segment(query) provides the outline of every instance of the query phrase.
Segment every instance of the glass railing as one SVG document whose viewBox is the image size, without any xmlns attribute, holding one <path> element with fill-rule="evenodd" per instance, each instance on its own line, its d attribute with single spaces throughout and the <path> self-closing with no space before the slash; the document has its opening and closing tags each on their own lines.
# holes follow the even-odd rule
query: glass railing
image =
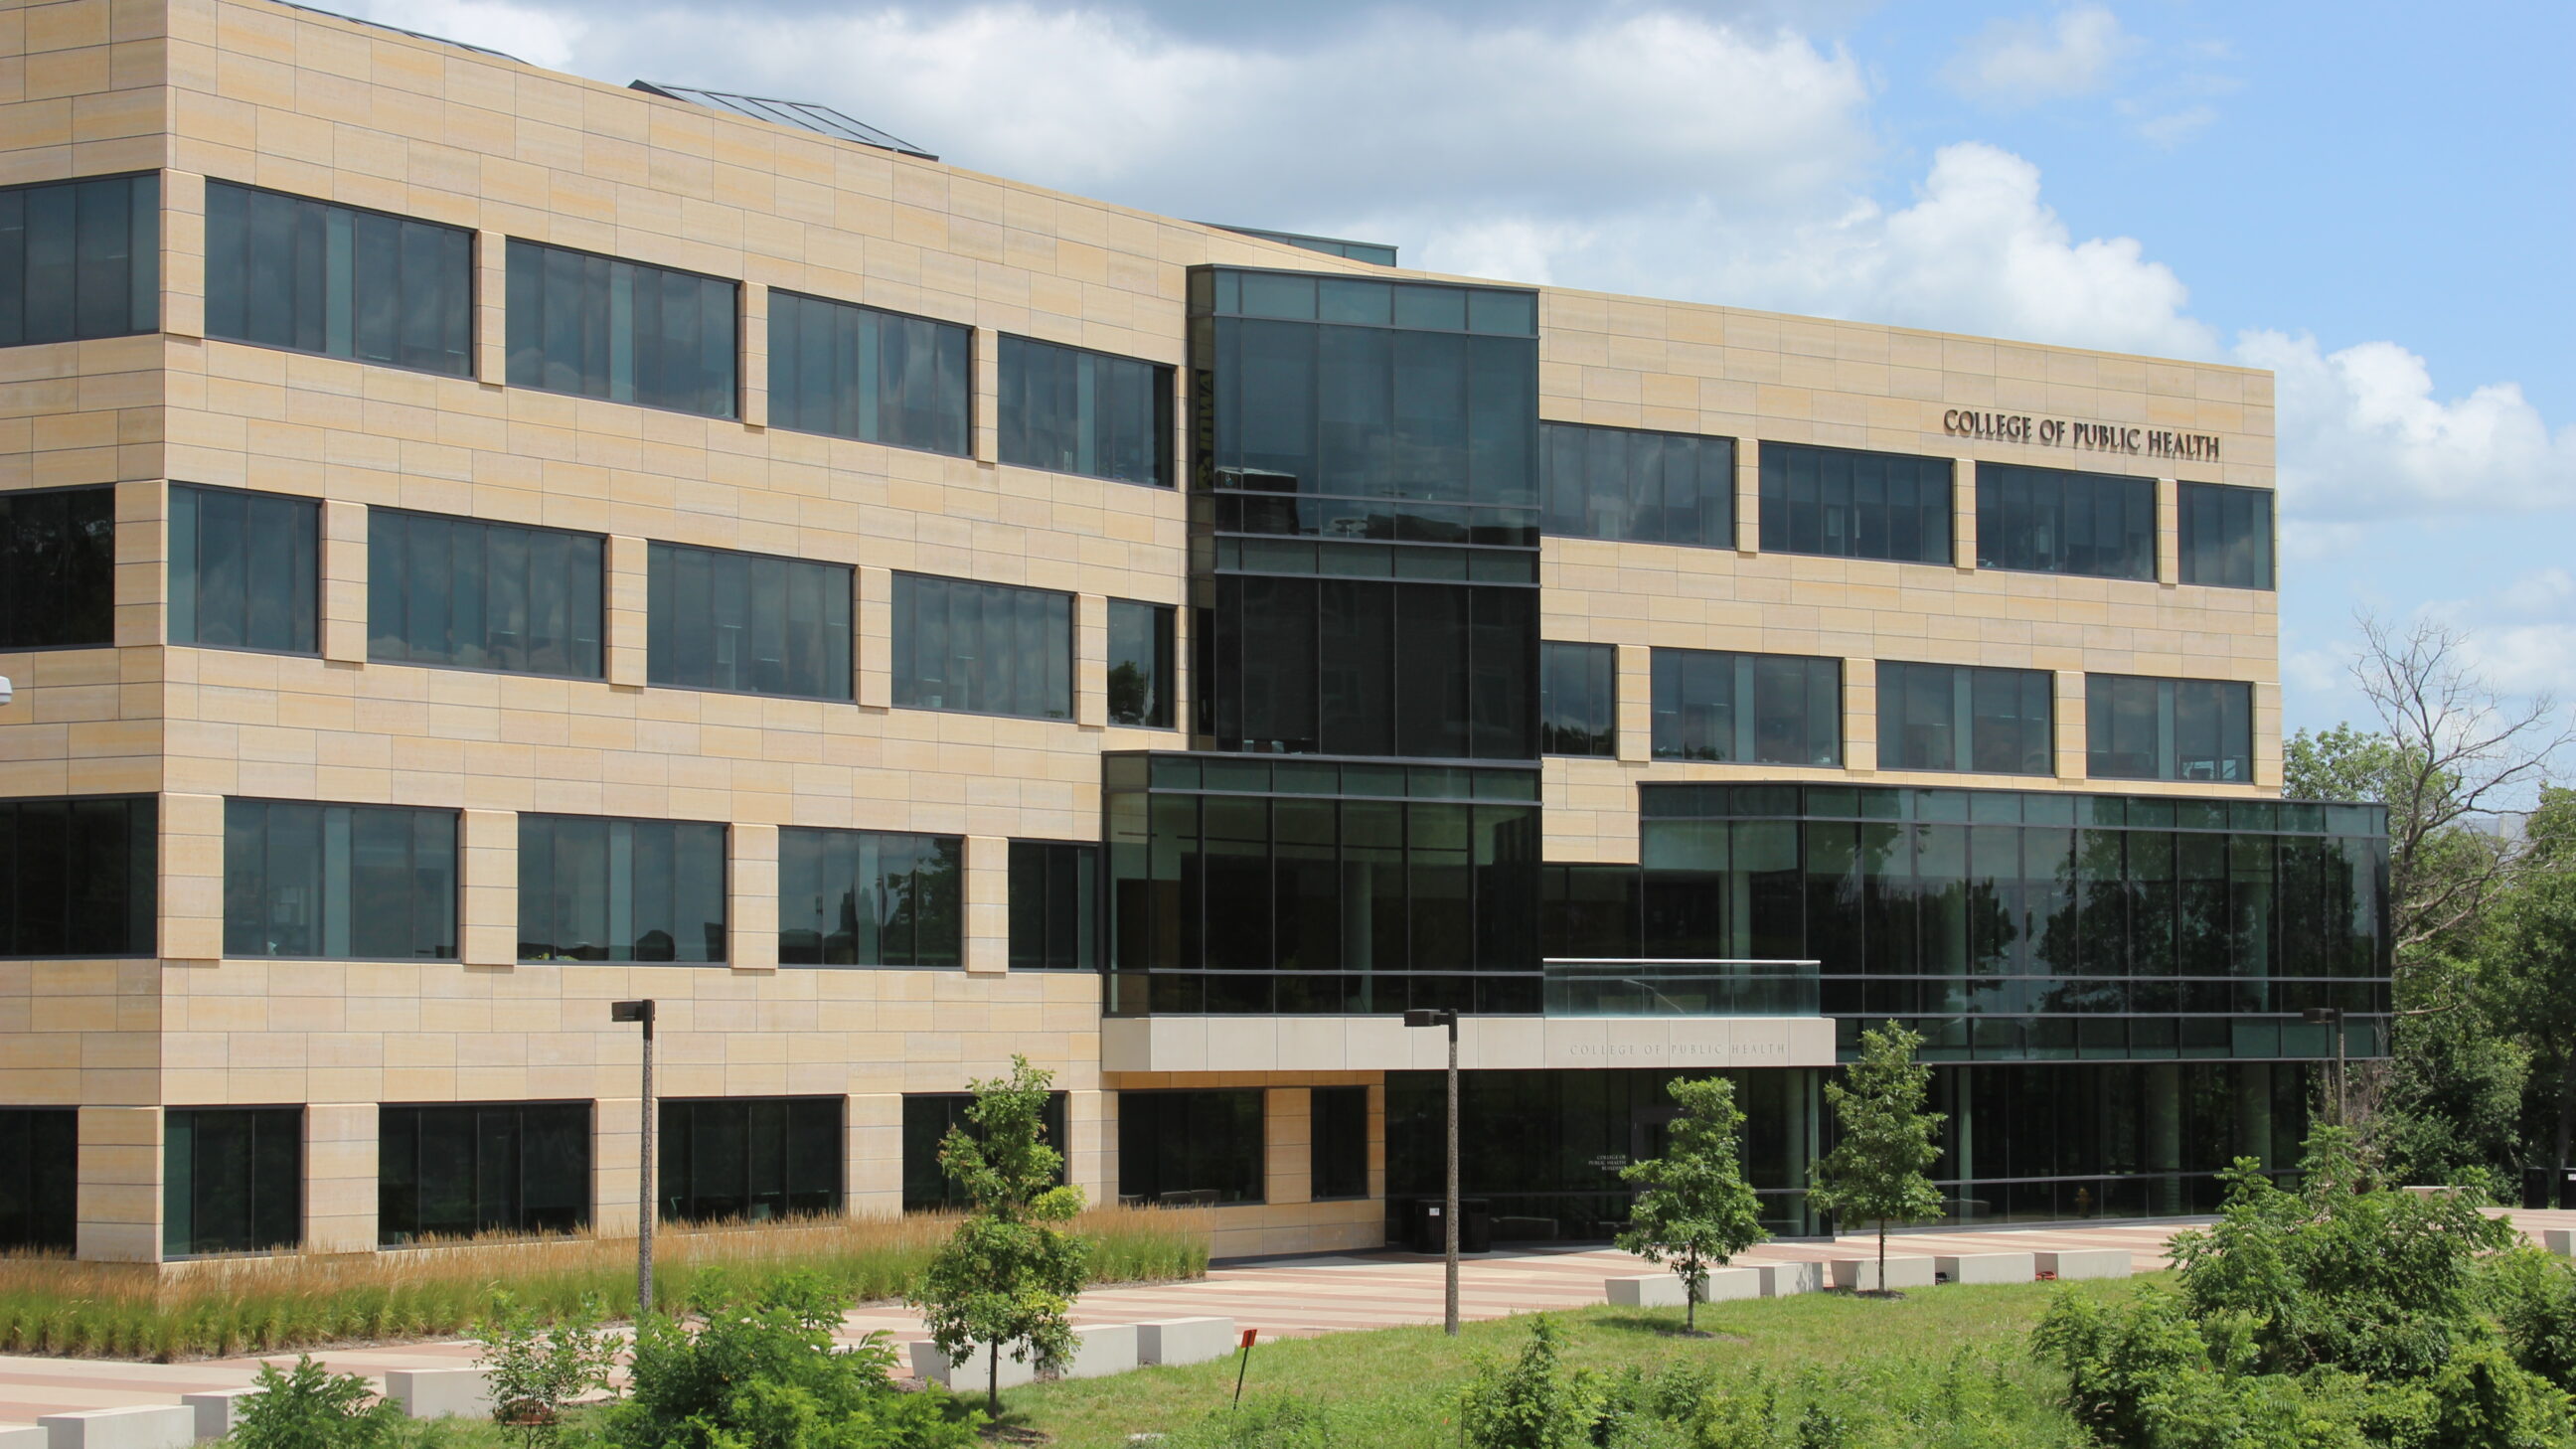
<svg viewBox="0 0 2576 1449">
<path fill-rule="evenodd" d="M 1628 959 L 1549 959 L 1544 962 L 1544 1010 L 1548 1016 L 1585 1017 L 1620 1016 L 1819 1016 L 1819 963 L 1812 960 Z"/>
</svg>

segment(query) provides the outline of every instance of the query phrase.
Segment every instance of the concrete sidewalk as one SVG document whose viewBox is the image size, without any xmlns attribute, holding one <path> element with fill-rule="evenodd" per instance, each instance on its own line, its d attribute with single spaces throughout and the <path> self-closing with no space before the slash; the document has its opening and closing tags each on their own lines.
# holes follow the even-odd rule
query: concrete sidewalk
<svg viewBox="0 0 2576 1449">
<path fill-rule="evenodd" d="M 1097 1288 L 1080 1296 L 1072 1318 L 1079 1325 L 1194 1316 L 1227 1316 L 1269 1339 L 1438 1322 L 1442 1315 L 1443 1267 L 1440 1259 L 1407 1253 L 1376 1252 L 1283 1259 L 1216 1266 L 1204 1278 L 1169 1284 Z M 247 1385 L 261 1360 L 242 1358 L 159 1365 L 106 1360 L 0 1356 L 0 1425 L 33 1423 L 40 1415 L 99 1408 L 176 1404 L 182 1394 Z M 1604 1303 L 1604 1279 L 1661 1272 L 1616 1249 L 1593 1247 L 1513 1251 L 1463 1260 L 1460 1311 L 1471 1320 Z M 1909 1256 L 2125 1248 L 2140 1272 L 2164 1268 L 2169 1240 L 2189 1223 L 2156 1222 L 2101 1226 L 2064 1225 L 1891 1234 L 1888 1251 Z M 336 1372 L 363 1374 L 380 1384 L 387 1369 L 470 1367 L 479 1349 L 469 1340 L 333 1350 L 317 1355 Z M 1868 1257 L 1877 1251 L 1873 1235 L 1767 1244 L 1736 1260 L 1744 1265 Z M 845 1318 L 845 1340 L 883 1329 L 901 1341 L 921 1336 L 919 1316 L 897 1304 L 858 1308 Z M 2516 1211 L 2509 1215 L 2535 1241 L 2544 1229 L 2576 1229 L 2576 1211 Z M 273 1357 L 291 1366 L 295 1354 Z"/>
</svg>

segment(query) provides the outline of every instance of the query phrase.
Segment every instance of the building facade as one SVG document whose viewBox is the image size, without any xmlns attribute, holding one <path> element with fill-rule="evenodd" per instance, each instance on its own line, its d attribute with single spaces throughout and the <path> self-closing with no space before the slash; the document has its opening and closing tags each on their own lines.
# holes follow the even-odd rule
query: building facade
<svg viewBox="0 0 2576 1449">
<path fill-rule="evenodd" d="M 1817 1087 L 1866 1021 L 1922 1030 L 1949 1123 L 1940 1174 L 1962 1219 L 2134 1215 L 2205 1207 L 2229 1158 L 2292 1159 L 2318 1059 L 2379 1051 L 2388 1009 L 2384 824 L 2370 808 L 2282 800 L 2268 373 L 1400 270 L 1391 248 L 1168 219 L 966 171 L 824 108 L 554 75 L 501 55 L 260 0 L 58 0 L 0 12 L 0 666 L 0 1142 L 0 1239 L 134 1261 L 298 1245 L 354 1251 L 482 1230 L 633 1229 L 638 1042 L 610 1002 L 658 1001 L 660 1213 L 687 1220 L 939 1207 L 934 1148 L 970 1085 L 1023 1056 L 1054 1074 L 1069 1176 L 1098 1199 L 1213 1205 L 1220 1254 L 1373 1246 L 1437 1180 L 1441 1035 L 1401 1026 L 1413 1006 L 1462 1012 L 1467 1186 L 1517 1238 L 1597 1236 L 1624 1214 L 1616 1168 L 1654 1146 L 1675 1072 L 1736 1073 L 1774 1226 L 1816 1231 L 1797 1188 L 1828 1135 Z"/>
</svg>

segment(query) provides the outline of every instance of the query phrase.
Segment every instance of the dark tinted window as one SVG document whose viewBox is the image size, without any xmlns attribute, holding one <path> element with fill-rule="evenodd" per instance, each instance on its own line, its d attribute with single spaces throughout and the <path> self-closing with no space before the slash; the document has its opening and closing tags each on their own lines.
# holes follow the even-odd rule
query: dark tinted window
<svg viewBox="0 0 2576 1449">
<path fill-rule="evenodd" d="M 1823 766 L 1841 765 L 1841 665 L 1837 659 L 1657 648 L 1652 653 L 1652 753 L 1655 758 Z"/>
<path fill-rule="evenodd" d="M 381 509 L 369 509 L 369 656 L 372 660 L 591 678 L 602 674 L 603 540 L 597 536 Z"/>
<path fill-rule="evenodd" d="M 76 1188 L 78 1181 L 77 1110 L 72 1108 L 0 1109 L 0 1249 L 70 1251 L 75 1245 L 77 1215 Z"/>
<path fill-rule="evenodd" d="M 157 174 L 0 188 L 0 347 L 147 333 L 158 329 L 159 193 Z"/>
<path fill-rule="evenodd" d="M 296 957 L 369 960 L 452 959 L 457 955 L 457 817 L 455 811 L 235 799 L 226 800 L 224 949 L 227 957 Z"/>
<path fill-rule="evenodd" d="M 1072 718 L 1071 594 L 898 573 L 893 580 L 892 700 L 895 706 L 1053 719 Z"/>
<path fill-rule="evenodd" d="M 1877 693 L 1881 768 L 2035 774 L 2053 774 L 2052 677 L 2049 672 L 1881 661 L 1878 666 Z"/>
<path fill-rule="evenodd" d="M 1952 564 L 1953 469 L 1949 460 L 1767 442 L 1760 444 L 1760 548 L 1765 551 L 1942 564 Z"/>
<path fill-rule="evenodd" d="M 523 961 L 719 962 L 727 960 L 726 829 L 722 824 L 523 814 L 519 816 L 519 953 Z"/>
<path fill-rule="evenodd" d="M 151 956 L 156 938 L 156 798 L 147 797 L 57 798 L 0 801 L 0 957 Z"/>
<path fill-rule="evenodd" d="M 2167 779 L 2251 783 L 2252 685 L 2226 681 L 2096 675 L 2087 675 L 2088 774 L 2095 778 Z"/>
<path fill-rule="evenodd" d="M 1544 531 L 1551 535 L 1730 548 L 1734 546 L 1735 450 L 1732 439 L 1547 422 L 1541 426 Z"/>
<path fill-rule="evenodd" d="M 168 630 L 171 643 L 309 654 L 318 651 L 319 504 L 315 500 L 173 484 L 170 489 Z"/>
<path fill-rule="evenodd" d="M 785 828 L 780 831 L 780 961 L 791 966 L 953 967 L 962 964 L 962 837 L 848 830 Z"/>
<path fill-rule="evenodd" d="M 764 1221 L 793 1215 L 837 1215 L 843 1202 L 843 1097 L 671 1099 L 661 1103 L 658 1172 L 661 1217 L 671 1222 Z"/>
<path fill-rule="evenodd" d="M 1537 596 L 1530 588 L 1392 583 L 1355 579 L 1220 575 L 1215 581 L 1215 605 L 1204 631 L 1209 684 L 1205 715 L 1220 750 L 1463 759 L 1528 759 L 1537 756 Z"/>
<path fill-rule="evenodd" d="M 173 1257 L 294 1247 L 302 1240 L 302 1110 L 294 1107 L 273 1108 L 169 1108 L 164 1113 L 163 1250 Z"/>
<path fill-rule="evenodd" d="M 589 1104 L 474 1103 L 449 1106 L 384 1106 L 379 1113 L 379 1233 L 382 1244 L 399 1245 L 424 1237 L 460 1238 L 487 1232 L 570 1232 L 588 1225 L 591 1217 L 592 1115 Z"/>
<path fill-rule="evenodd" d="M 1340 1086 L 1312 1088 L 1311 1195 L 1315 1200 L 1367 1197 L 1368 1191 L 1369 1131 L 1368 1086 Z"/>
<path fill-rule="evenodd" d="M 2273 496 L 2267 490 L 2192 483 L 2178 484 L 2179 572 L 2182 583 L 2253 589 L 2271 589 L 2274 585 Z"/>
<path fill-rule="evenodd" d="M 769 293 L 770 422 L 777 427 L 963 456 L 969 454 L 970 328 L 774 290 Z"/>
<path fill-rule="evenodd" d="M 1171 369 L 1158 365 L 1006 335 L 999 337 L 999 457 L 1003 463 L 1161 486 L 1171 485 Z"/>
<path fill-rule="evenodd" d="M 1166 728 L 1173 724 L 1174 654 L 1174 610 L 1167 606 L 1112 599 L 1107 606 L 1107 715 L 1111 724 Z"/>
<path fill-rule="evenodd" d="M 100 646 L 114 643 L 114 488 L 87 488 L 0 493 L 0 649 Z"/>
<path fill-rule="evenodd" d="M 1257 1090 L 1119 1093 L 1119 1194 L 1123 1200 L 1180 1205 L 1256 1204 L 1265 1201 L 1263 1092 Z"/>
<path fill-rule="evenodd" d="M 1009 846 L 1009 962 L 1012 969 L 1094 969 L 1100 933 L 1098 917 L 1098 848 L 1093 845 L 1013 840 Z"/>
<path fill-rule="evenodd" d="M 1553 642 L 1541 643 L 1541 751 L 1548 754 L 1610 758 L 1616 755 L 1616 650 L 1614 645 Z"/>
<path fill-rule="evenodd" d="M 729 418 L 736 415 L 737 285 L 729 281 L 512 239 L 507 245 L 509 385 Z"/>
<path fill-rule="evenodd" d="M 209 180 L 206 187 L 205 323 L 208 336 L 462 376 L 472 375 L 473 239 L 472 231 Z"/>
<path fill-rule="evenodd" d="M 841 700 L 850 699 L 852 571 L 848 567 L 654 542 L 648 547 L 648 681 L 659 685 Z"/>
<path fill-rule="evenodd" d="M 2153 581 L 2156 567 L 2155 485 L 2154 480 L 1981 462 L 1976 473 L 1978 567 Z"/>
<path fill-rule="evenodd" d="M 967 1093 L 949 1094 L 907 1094 L 902 1098 L 903 1210 L 908 1212 L 959 1209 L 968 1205 L 961 1191 L 939 1163 L 939 1151 L 952 1128 L 980 1140 L 981 1135 L 965 1115 L 975 1099 Z M 1059 1154 L 1058 1183 L 1068 1180 L 1069 1147 L 1066 1132 L 1067 1092 L 1050 1092 L 1041 1116 L 1042 1140 Z"/>
</svg>

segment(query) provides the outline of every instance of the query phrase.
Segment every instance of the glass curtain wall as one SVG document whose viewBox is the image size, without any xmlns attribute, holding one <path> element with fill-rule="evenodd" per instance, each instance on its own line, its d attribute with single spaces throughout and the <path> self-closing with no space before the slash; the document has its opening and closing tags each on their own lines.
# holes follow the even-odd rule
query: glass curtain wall
<svg viewBox="0 0 2576 1449">
<path fill-rule="evenodd" d="M 782 965 L 941 968 L 962 965 L 963 837 L 790 827 L 780 830 L 780 959 Z"/>
<path fill-rule="evenodd" d="M 971 328 L 772 289 L 769 294 L 770 426 L 961 456 L 970 453 Z"/>
<path fill-rule="evenodd" d="M 205 186 L 205 324 L 207 336 L 464 377 L 473 374 L 473 231 L 211 180 Z"/>
<path fill-rule="evenodd" d="M 305 654 L 318 653 L 319 502 L 314 500 L 173 483 L 169 489 L 170 593 L 167 628 L 172 644 Z"/>
<path fill-rule="evenodd" d="M 570 1233 L 588 1225 L 591 1219 L 592 1109 L 589 1103 L 476 1103 L 451 1105 L 385 1106 L 379 1110 L 379 1232 L 382 1245 L 399 1246 L 424 1238 L 465 1238 L 481 1233 Z"/>
<path fill-rule="evenodd" d="M 111 486 L 0 493 L 0 651 L 113 645 L 114 641 L 114 490 Z"/>
<path fill-rule="evenodd" d="M 1531 759 L 1537 754 L 1536 549 L 1538 530 L 1535 297 L 1531 292 L 1206 268 L 1191 277 L 1194 420 L 1192 508 L 1200 741 L 1216 751 L 1458 759 Z"/>
<path fill-rule="evenodd" d="M 2383 1055 L 2390 1002 L 2385 813 L 2377 806 L 1815 786 L 1641 785 L 1641 866 L 1547 865 L 1540 933 L 1548 956 L 1820 960 L 1824 1008 L 1850 1048 L 1861 1026 L 1894 1017 L 1925 1035 L 1928 1061 L 2331 1057 L 2329 1031 L 2299 1019 L 2312 1006 L 2345 1009 L 2350 1055 Z"/>
<path fill-rule="evenodd" d="M 369 656 L 371 660 L 596 679 L 602 677 L 603 539 L 595 535 L 369 508 Z"/>
<path fill-rule="evenodd" d="M 738 286 L 735 282 L 514 239 L 507 242 L 507 381 L 513 386 L 726 418 L 736 417 Z"/>
<path fill-rule="evenodd" d="M 2178 484 L 2179 570 L 2182 583 L 2269 591 L 2274 585 L 2273 495 L 2267 490 L 2195 483 Z"/>
<path fill-rule="evenodd" d="M 2156 482 L 2152 479 L 1980 462 L 1976 471 L 1978 568 L 2148 581 L 2156 577 Z"/>
<path fill-rule="evenodd" d="M 1171 755 L 1105 756 L 1108 805 L 1113 1014 L 1263 1014 L 1396 1012 L 1417 1006 L 1534 1014 L 1542 996 L 1535 907 L 1540 844 L 1537 772 L 1530 770 L 1211 758 Z"/>
<path fill-rule="evenodd" d="M 0 802 L 0 957 L 41 958 L 154 955 L 157 918 L 157 796 L 131 797 L 53 797 Z"/>
<path fill-rule="evenodd" d="M 150 333 L 158 329 L 160 188 L 157 173 L 0 188 L 0 348 Z"/>
<path fill-rule="evenodd" d="M 224 948 L 227 957 L 292 957 L 359 960 L 456 959 L 457 812 L 451 810 L 339 805 L 232 798 L 226 800 Z"/>
<path fill-rule="evenodd" d="M 525 813 L 519 815 L 519 959 L 529 962 L 721 963 L 727 959 L 727 826 L 713 823 L 635 820 Z"/>
</svg>

